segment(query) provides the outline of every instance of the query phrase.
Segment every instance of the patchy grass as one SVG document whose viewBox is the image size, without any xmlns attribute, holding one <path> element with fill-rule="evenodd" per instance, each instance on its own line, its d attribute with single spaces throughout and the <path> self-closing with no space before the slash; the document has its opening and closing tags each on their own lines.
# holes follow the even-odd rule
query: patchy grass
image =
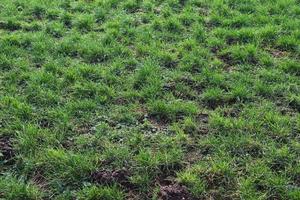
<svg viewBox="0 0 300 200">
<path fill-rule="evenodd" d="M 55 0 L 51 1 L 33 0 L 1 0 L 0 7 L 0 199 L 92 199 L 295 199 L 300 199 L 300 94 L 300 15 L 299 0 L 250 0 L 168 0 L 164 1 L 144 0 Z"/>
</svg>

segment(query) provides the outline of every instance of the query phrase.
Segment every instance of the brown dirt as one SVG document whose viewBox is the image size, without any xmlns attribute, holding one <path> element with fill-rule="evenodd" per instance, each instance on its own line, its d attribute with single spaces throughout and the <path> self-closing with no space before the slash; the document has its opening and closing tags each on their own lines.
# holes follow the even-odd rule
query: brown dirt
<svg viewBox="0 0 300 200">
<path fill-rule="evenodd" d="M 92 180 L 97 183 L 102 184 L 110 184 L 117 183 L 124 187 L 125 188 L 131 188 L 134 186 L 130 183 L 129 178 L 129 172 L 125 169 L 121 169 L 117 170 L 111 170 L 113 171 L 105 170 L 98 171 L 96 172 L 91 174 Z"/>
<path fill-rule="evenodd" d="M 296 186 L 300 187 L 300 173 L 298 173 L 295 175 L 294 176 L 293 180 Z"/>
<path fill-rule="evenodd" d="M 91 133 L 93 125 L 88 123 L 83 123 L 85 124 L 81 124 L 76 126 L 74 131 L 79 134 L 87 134 Z"/>
<path fill-rule="evenodd" d="M 208 123 L 209 117 L 209 115 L 204 113 L 200 113 L 197 117 L 197 120 L 200 122 L 204 123 Z"/>
<path fill-rule="evenodd" d="M 187 200 L 192 199 L 186 187 L 178 184 L 178 183 L 168 185 L 160 186 L 159 199 L 160 200 Z"/>
<path fill-rule="evenodd" d="M 234 185 L 233 180 L 231 180 L 223 175 L 224 174 L 216 173 L 208 173 L 204 175 L 204 179 L 206 180 L 207 186 L 209 190 L 214 190 L 219 188 L 220 187 L 227 188 L 234 187 Z"/>
<path fill-rule="evenodd" d="M 0 136 L 0 153 L 3 155 L 0 157 L 2 161 L 3 159 L 5 163 L 9 164 L 12 160 L 12 159 L 15 155 L 14 150 L 13 148 L 11 139 L 7 136 Z"/>
<path fill-rule="evenodd" d="M 166 119 L 162 119 L 160 120 L 152 116 L 148 118 L 150 119 L 149 120 L 153 126 L 159 130 L 164 130 L 166 129 L 168 125 L 168 121 Z"/>
<path fill-rule="evenodd" d="M 204 156 L 200 151 L 194 150 L 195 151 L 188 152 L 186 156 L 186 160 L 189 166 L 200 161 L 203 157 Z"/>
<path fill-rule="evenodd" d="M 178 89 L 176 89 L 176 83 L 172 81 L 172 82 L 167 83 L 163 86 L 163 90 L 165 91 L 169 91 L 172 92 L 173 96 L 180 99 L 189 100 L 194 100 L 197 98 L 193 95 L 185 92 L 178 91 Z"/>
<path fill-rule="evenodd" d="M 114 101 L 115 104 L 120 105 L 124 105 L 128 104 L 128 100 L 124 98 L 120 97 L 118 99 L 117 97 Z"/>
<path fill-rule="evenodd" d="M 205 135 L 209 133 L 208 123 L 209 121 L 209 115 L 204 113 L 200 113 L 197 117 L 197 120 L 199 124 L 198 130 L 198 134 L 203 135 Z"/>
<path fill-rule="evenodd" d="M 178 81 L 182 82 L 188 86 L 189 86 L 195 90 L 196 90 L 198 94 L 201 94 L 204 88 L 203 85 L 200 84 L 196 81 L 188 77 L 181 77 Z"/>
<path fill-rule="evenodd" d="M 279 58 L 283 57 L 287 55 L 287 52 L 281 51 L 277 49 L 270 49 L 269 51 L 273 56 L 274 57 Z"/>
<path fill-rule="evenodd" d="M 44 118 L 38 121 L 38 125 L 42 128 L 49 128 L 53 126 L 53 124 L 47 119 Z"/>
<path fill-rule="evenodd" d="M 142 124 L 146 121 L 149 121 L 153 127 L 153 132 L 162 131 L 166 131 L 167 129 L 168 124 L 168 120 L 166 119 L 159 119 L 154 116 L 148 114 L 147 110 L 144 108 L 140 108 L 136 111 L 138 112 L 140 116 L 138 120 L 138 122 Z"/>
<path fill-rule="evenodd" d="M 233 60 L 230 56 L 229 54 L 223 54 L 225 55 L 221 55 L 217 57 L 227 65 L 230 66 L 234 65 L 234 61 Z"/>
<path fill-rule="evenodd" d="M 33 182 L 42 189 L 47 189 L 48 184 L 46 179 L 43 174 L 43 170 L 41 169 L 39 169 L 35 171 L 34 174 L 33 178 L 32 179 Z"/>
<path fill-rule="evenodd" d="M 241 109 L 236 107 L 232 107 L 234 108 L 226 108 L 226 110 L 224 110 L 223 115 L 224 117 L 228 117 L 235 118 L 239 117 L 241 112 Z"/>
</svg>

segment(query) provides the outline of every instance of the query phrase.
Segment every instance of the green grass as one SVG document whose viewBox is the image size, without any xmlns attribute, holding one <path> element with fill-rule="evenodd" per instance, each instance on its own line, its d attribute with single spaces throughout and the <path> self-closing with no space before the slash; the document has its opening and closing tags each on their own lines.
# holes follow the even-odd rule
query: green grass
<svg viewBox="0 0 300 200">
<path fill-rule="evenodd" d="M 35 200 L 44 199 L 102 199 L 106 200 L 131 199 L 259 199 L 300 199 L 300 0 L 290 0 L 105 0 L 1 0 L 0 5 L 0 199 L 14 200 L 21 199 Z"/>
</svg>

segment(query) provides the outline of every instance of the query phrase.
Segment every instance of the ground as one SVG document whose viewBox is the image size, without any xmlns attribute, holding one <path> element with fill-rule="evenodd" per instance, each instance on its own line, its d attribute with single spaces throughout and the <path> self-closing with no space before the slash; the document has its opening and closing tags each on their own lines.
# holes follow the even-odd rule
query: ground
<svg viewBox="0 0 300 200">
<path fill-rule="evenodd" d="M 300 200 L 300 0 L 54 0 L 50 1 L 36 0 L 0 0 L 0 199 L 14 200 L 29 199 L 83 200 L 156 199 L 168 200 L 219 199 L 287 199 Z"/>
</svg>

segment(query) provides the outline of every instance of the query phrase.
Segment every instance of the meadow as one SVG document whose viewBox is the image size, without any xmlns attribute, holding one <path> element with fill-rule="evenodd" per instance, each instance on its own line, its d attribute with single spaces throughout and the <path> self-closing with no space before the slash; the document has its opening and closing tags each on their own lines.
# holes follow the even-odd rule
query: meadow
<svg viewBox="0 0 300 200">
<path fill-rule="evenodd" d="M 300 200 L 300 0 L 50 0 L 0 0 L 0 199 L 7 200 L 148 200 L 244 199 L 249 200 Z"/>
</svg>

